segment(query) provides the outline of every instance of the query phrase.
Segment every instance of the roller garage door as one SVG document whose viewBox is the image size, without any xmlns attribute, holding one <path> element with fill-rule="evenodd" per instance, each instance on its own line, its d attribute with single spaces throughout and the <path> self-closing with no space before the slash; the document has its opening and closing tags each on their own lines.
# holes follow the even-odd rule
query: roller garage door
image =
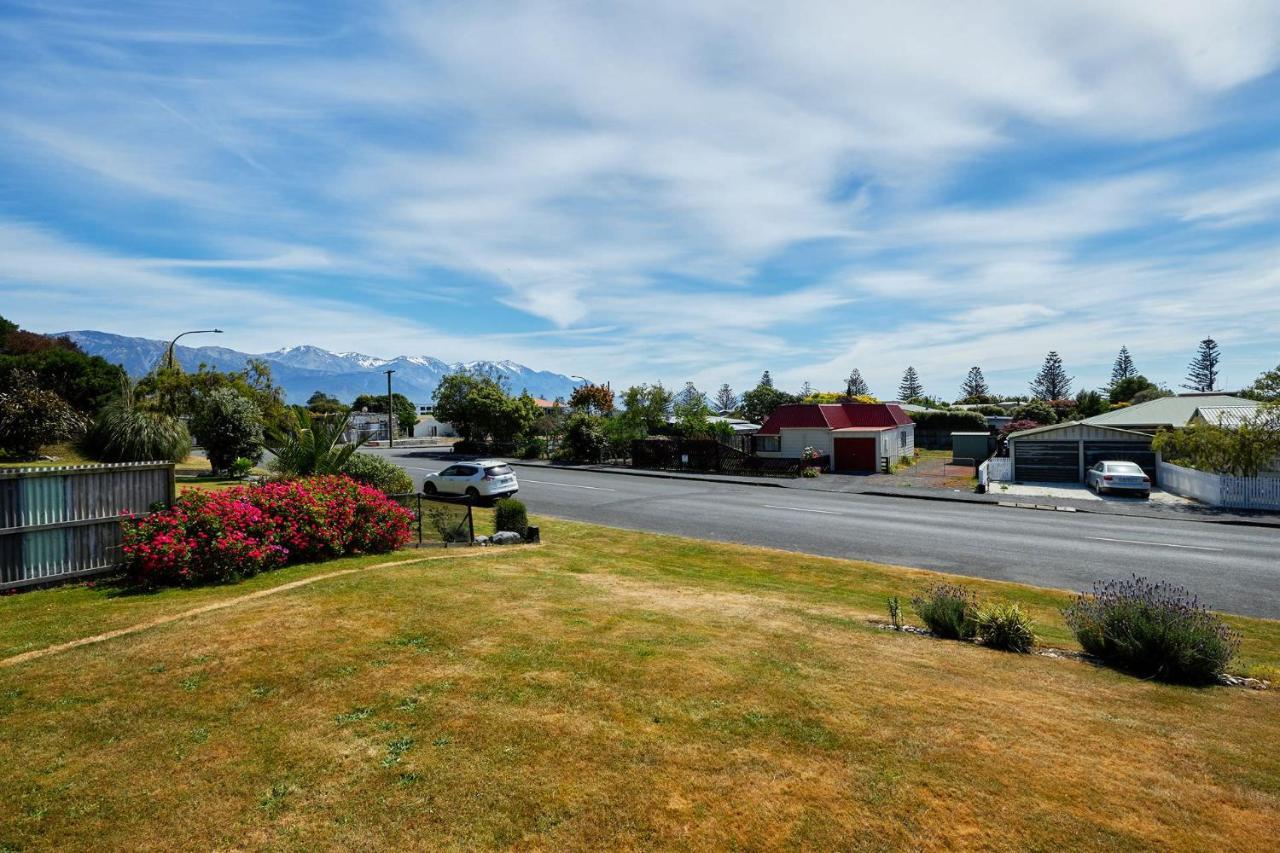
<svg viewBox="0 0 1280 853">
<path fill-rule="evenodd" d="M 1015 472 L 1014 479 L 1020 482 L 1076 482 L 1080 481 L 1079 468 L 1079 442 L 1074 441 L 1016 441 L 1014 451 Z"/>
<path fill-rule="evenodd" d="M 1152 481 L 1152 483 L 1157 483 L 1157 472 L 1156 453 L 1151 449 L 1150 442 L 1134 441 L 1100 441 L 1096 442 L 1085 442 L 1084 448 L 1086 469 L 1101 461 L 1129 461 L 1138 464 Z"/>
<path fill-rule="evenodd" d="M 859 472 L 873 472 L 877 471 L 876 446 L 876 440 L 872 438 L 835 438 L 834 443 L 834 467 L 836 471 Z"/>
</svg>

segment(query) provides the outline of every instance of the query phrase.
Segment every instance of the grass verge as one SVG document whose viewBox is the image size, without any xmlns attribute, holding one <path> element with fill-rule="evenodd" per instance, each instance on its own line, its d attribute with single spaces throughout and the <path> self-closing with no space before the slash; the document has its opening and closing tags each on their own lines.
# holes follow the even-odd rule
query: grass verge
<svg viewBox="0 0 1280 853">
<path fill-rule="evenodd" d="M 547 547 L 350 575 L 0 671 L 0 847 L 314 847 L 318 846 L 575 847 L 1106 848 L 1250 847 L 1280 830 L 1280 705 L 1274 692 L 1160 686 L 1089 666 L 883 632 L 868 625 L 890 594 L 904 596 L 941 576 L 934 573 L 541 520 Z M 63 588 L 0 599 L 0 644 L 11 653 L 329 571 L 354 560 L 286 569 L 233 586 L 129 596 L 98 588 Z M 1038 620 L 1043 641 L 1070 644 L 1058 614 L 1066 594 L 961 578 L 966 587 L 1020 602 Z M 1280 662 L 1280 623 L 1241 619 L 1248 659 L 1260 667 Z"/>
</svg>

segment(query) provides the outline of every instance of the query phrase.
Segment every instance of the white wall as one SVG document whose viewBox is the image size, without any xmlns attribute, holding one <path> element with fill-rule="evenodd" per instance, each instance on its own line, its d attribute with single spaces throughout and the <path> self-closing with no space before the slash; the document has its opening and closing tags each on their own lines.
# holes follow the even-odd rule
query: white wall
<svg viewBox="0 0 1280 853">
<path fill-rule="evenodd" d="M 833 455 L 832 431 L 821 429 L 780 429 L 782 451 L 779 455 L 786 458 L 799 458 L 806 447 L 813 447 L 821 454 L 829 456 Z"/>
</svg>

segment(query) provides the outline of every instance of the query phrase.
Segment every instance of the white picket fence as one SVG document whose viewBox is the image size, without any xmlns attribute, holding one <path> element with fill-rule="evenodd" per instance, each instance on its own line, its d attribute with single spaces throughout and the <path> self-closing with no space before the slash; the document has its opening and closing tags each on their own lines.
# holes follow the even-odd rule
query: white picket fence
<svg viewBox="0 0 1280 853">
<path fill-rule="evenodd" d="M 1012 480 L 1012 459 L 1006 458 L 992 457 L 982 463 L 978 470 L 978 483 L 984 487 L 993 482 L 1008 482 Z"/>
<path fill-rule="evenodd" d="M 1280 511 L 1280 474 L 1263 474 L 1257 477 L 1238 477 L 1219 475 L 1191 469 L 1160 461 L 1158 465 L 1158 478 L 1161 487 L 1166 491 L 1192 498 L 1213 506 L 1247 509 Z"/>
</svg>

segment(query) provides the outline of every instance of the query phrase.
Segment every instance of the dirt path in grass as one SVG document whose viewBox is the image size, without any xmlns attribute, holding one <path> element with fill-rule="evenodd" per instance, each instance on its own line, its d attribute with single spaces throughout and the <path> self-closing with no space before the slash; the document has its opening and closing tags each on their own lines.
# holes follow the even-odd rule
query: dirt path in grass
<svg viewBox="0 0 1280 853">
<path fill-rule="evenodd" d="M 502 548 L 487 548 L 466 553 L 426 557 L 418 557 L 335 571 L 290 582 L 271 588 L 204 605 L 174 614 L 159 617 L 130 626 L 26 652 L 0 660 L 0 669 L 13 666 L 80 647 L 132 634 L 210 612 L 235 606 L 337 577 L 387 568 L 434 561 L 464 559 L 506 553 Z M 522 548 L 539 547 L 536 545 L 527 545 Z"/>
</svg>

